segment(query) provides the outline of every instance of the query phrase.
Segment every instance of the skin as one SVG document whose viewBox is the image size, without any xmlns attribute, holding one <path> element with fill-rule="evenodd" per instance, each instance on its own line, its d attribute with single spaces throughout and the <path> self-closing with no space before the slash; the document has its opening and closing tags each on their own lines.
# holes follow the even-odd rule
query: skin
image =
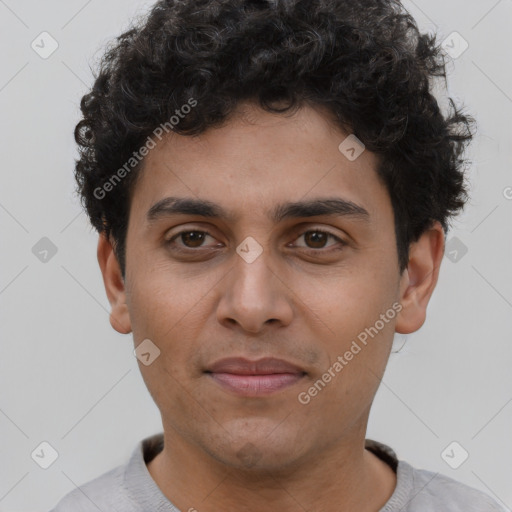
<svg viewBox="0 0 512 512">
<path fill-rule="evenodd" d="M 351 162 L 337 148 L 348 134 L 332 125 L 326 112 L 306 105 L 290 116 L 270 114 L 248 103 L 240 105 L 237 113 L 222 126 L 195 137 L 172 134 L 147 155 L 144 169 L 133 191 L 126 244 L 126 275 L 123 279 L 109 239 L 99 236 L 98 258 L 111 308 L 111 325 L 121 333 L 133 333 L 135 346 L 148 337 L 162 352 L 149 367 L 138 363 L 146 384 L 162 415 L 165 449 L 148 464 L 148 470 L 164 494 L 182 511 L 194 508 L 201 512 L 228 510 L 259 512 L 307 510 L 313 512 L 378 511 L 394 492 L 397 477 L 390 467 L 363 447 L 370 408 L 387 363 L 395 331 L 404 334 L 416 331 L 424 323 L 427 306 L 436 284 L 444 246 L 444 231 L 437 221 L 410 247 L 409 267 L 400 275 L 390 195 L 376 174 L 377 156 L 367 150 Z M 239 397 L 221 387 L 203 372 L 207 366 L 223 357 L 279 357 L 300 366 L 307 374 L 297 384 L 263 397 Z M 271 221 L 267 213 L 281 203 L 339 197 L 366 208 L 368 219 L 331 214 Z M 298 394 L 308 390 L 365 329 L 373 325 L 395 302 L 403 308 L 308 404 L 299 403 Z M 229 219 L 178 214 L 162 216 L 150 223 L 146 214 L 153 205 L 168 196 L 209 200 L 233 214 Z M 249 235 L 264 249 L 252 264 L 241 258 L 235 248 Z M 204 240 L 179 236 L 169 245 L 170 238 L 182 231 L 209 231 Z M 315 229 L 327 231 L 345 242 L 315 234 Z"/>
</svg>

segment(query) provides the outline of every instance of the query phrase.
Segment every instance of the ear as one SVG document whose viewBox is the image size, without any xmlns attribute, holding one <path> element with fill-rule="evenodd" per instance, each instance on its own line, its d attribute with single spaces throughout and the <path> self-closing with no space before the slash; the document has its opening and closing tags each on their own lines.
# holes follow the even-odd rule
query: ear
<svg viewBox="0 0 512 512">
<path fill-rule="evenodd" d="M 430 228 L 423 233 L 418 240 L 410 245 L 409 262 L 400 279 L 400 302 L 403 308 L 398 314 L 395 329 L 396 333 L 407 334 L 417 331 L 425 323 L 427 306 L 438 280 L 440 267 L 444 252 L 444 230 L 439 222 L 435 221 Z"/>
<path fill-rule="evenodd" d="M 121 334 L 127 334 L 131 332 L 131 323 L 126 302 L 126 294 L 124 282 L 118 261 L 115 255 L 111 241 L 102 233 L 99 237 L 97 252 L 97 256 L 102 275 L 107 296 L 111 306 L 110 321 L 112 327 Z"/>
</svg>

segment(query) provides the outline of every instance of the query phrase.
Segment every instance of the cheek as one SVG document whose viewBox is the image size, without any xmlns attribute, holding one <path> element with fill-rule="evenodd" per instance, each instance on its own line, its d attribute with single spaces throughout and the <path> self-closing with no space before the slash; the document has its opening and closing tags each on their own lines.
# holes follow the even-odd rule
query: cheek
<svg viewBox="0 0 512 512">
<path fill-rule="evenodd" d="M 205 320 L 204 311 L 199 300 L 202 294 L 197 297 L 195 290 L 175 278 L 171 279 L 167 273 L 159 274 L 152 272 L 138 279 L 137 284 L 131 291 L 130 302 L 130 313 L 132 320 L 133 334 L 136 345 L 145 339 L 150 339 L 160 350 L 159 356 L 148 366 L 139 363 L 141 374 L 151 395 L 161 411 L 166 411 L 170 414 L 180 415 L 180 408 L 186 407 L 186 400 L 190 398 L 194 384 L 190 378 L 192 371 L 191 362 L 197 349 L 196 344 L 201 327 Z M 194 418 L 193 411 L 189 411 Z"/>
<path fill-rule="evenodd" d="M 333 277 L 321 287 L 313 287 L 315 293 L 311 295 L 308 303 L 310 320 L 319 324 L 315 319 L 321 319 L 321 330 L 311 330 L 311 334 L 321 338 L 321 345 L 328 358 L 325 365 L 313 379 L 313 384 L 324 377 L 328 382 L 317 386 L 321 391 L 311 390 L 320 397 L 314 400 L 320 412 L 320 403 L 333 402 L 341 407 L 333 407 L 333 414 L 345 415 L 343 407 L 353 408 L 352 417 L 357 417 L 358 412 L 370 405 L 386 365 L 391 348 L 397 311 L 392 306 L 397 306 L 397 283 L 392 272 L 376 264 L 368 264 Z"/>
<path fill-rule="evenodd" d="M 393 280 L 393 274 L 385 269 L 379 269 L 370 264 L 331 275 L 327 280 L 309 279 L 303 281 L 299 292 L 303 303 L 308 307 L 305 311 L 313 322 L 317 322 L 337 347 L 341 342 L 341 348 L 353 338 L 357 337 L 359 333 L 372 326 L 379 320 L 381 315 L 391 308 L 398 295 L 398 281 Z M 384 329 L 381 325 L 380 330 L 385 331 L 388 335 L 389 323 L 395 324 L 389 319 Z"/>
<path fill-rule="evenodd" d="M 214 301 L 215 285 L 220 278 L 216 271 L 189 276 L 167 264 L 147 266 L 137 275 L 129 295 L 129 307 L 134 339 L 136 344 L 148 338 L 160 349 L 160 355 L 150 367 L 141 366 L 144 377 L 150 387 L 157 390 L 166 381 L 171 387 L 174 378 L 177 382 L 187 384 L 198 369 L 194 366 L 199 349 L 198 341 L 204 339 L 202 333 L 211 320 L 215 307 Z"/>
<path fill-rule="evenodd" d="M 170 335 L 175 333 L 176 329 L 182 330 L 183 325 L 190 325 L 189 316 L 194 316 L 195 310 L 200 309 L 201 296 L 205 294 L 198 282 L 194 280 L 184 279 L 179 269 L 173 268 L 166 262 L 162 263 L 155 261 L 143 261 L 140 265 L 138 271 L 132 275 L 132 283 L 129 294 L 129 307 L 135 339 L 138 340 L 140 336 L 160 339 L 161 343 L 165 341 L 166 333 Z"/>
</svg>

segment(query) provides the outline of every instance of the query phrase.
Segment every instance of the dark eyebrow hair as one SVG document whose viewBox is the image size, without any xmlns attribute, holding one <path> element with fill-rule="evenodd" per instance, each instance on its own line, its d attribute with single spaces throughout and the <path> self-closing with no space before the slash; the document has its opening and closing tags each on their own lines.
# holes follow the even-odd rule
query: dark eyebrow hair
<svg viewBox="0 0 512 512">
<path fill-rule="evenodd" d="M 367 210 L 361 206 L 351 201 L 338 198 L 325 198 L 313 200 L 285 203 L 274 208 L 269 217 L 276 223 L 289 218 L 311 217 L 323 215 L 340 215 L 352 217 L 358 220 L 369 221 L 370 216 Z M 179 214 L 218 218 L 230 221 L 235 220 L 235 216 L 228 212 L 219 205 L 210 201 L 192 198 L 167 197 L 154 204 L 147 213 L 147 220 L 151 223 L 162 217 Z"/>
</svg>

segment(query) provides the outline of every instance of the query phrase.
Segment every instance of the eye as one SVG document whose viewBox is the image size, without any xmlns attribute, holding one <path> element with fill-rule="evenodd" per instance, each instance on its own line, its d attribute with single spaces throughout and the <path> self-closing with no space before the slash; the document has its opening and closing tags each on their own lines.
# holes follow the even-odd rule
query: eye
<svg viewBox="0 0 512 512">
<path fill-rule="evenodd" d="M 294 245 L 297 247 L 303 247 L 311 249 L 322 249 L 336 245 L 336 243 L 326 246 L 326 244 L 329 238 L 337 242 L 343 246 L 347 244 L 343 240 L 335 235 L 327 231 L 322 230 L 318 229 L 313 229 L 305 232 L 300 235 L 297 240 L 303 237 L 306 245 Z"/>
<path fill-rule="evenodd" d="M 209 248 L 222 247 L 222 243 L 207 246 L 203 244 L 209 238 L 216 240 L 208 231 L 193 229 L 187 229 L 174 234 L 170 239 L 166 241 L 166 245 L 177 251 L 187 251 L 202 248 Z M 299 247 L 317 252 L 322 249 L 326 249 L 338 245 L 345 246 L 346 244 L 341 238 L 327 231 L 319 229 L 311 229 L 302 233 L 296 240 L 304 239 L 304 244 L 288 244 L 294 247 Z M 326 245 L 330 238 L 334 243 Z"/>
<path fill-rule="evenodd" d="M 172 246 L 176 246 L 177 250 L 184 250 L 198 248 L 203 246 L 203 242 L 209 237 L 215 240 L 210 234 L 209 232 L 200 230 L 188 229 L 189 230 L 184 230 L 176 234 L 166 241 L 166 245 Z M 178 241 L 182 243 L 175 244 L 175 241 Z"/>
</svg>

